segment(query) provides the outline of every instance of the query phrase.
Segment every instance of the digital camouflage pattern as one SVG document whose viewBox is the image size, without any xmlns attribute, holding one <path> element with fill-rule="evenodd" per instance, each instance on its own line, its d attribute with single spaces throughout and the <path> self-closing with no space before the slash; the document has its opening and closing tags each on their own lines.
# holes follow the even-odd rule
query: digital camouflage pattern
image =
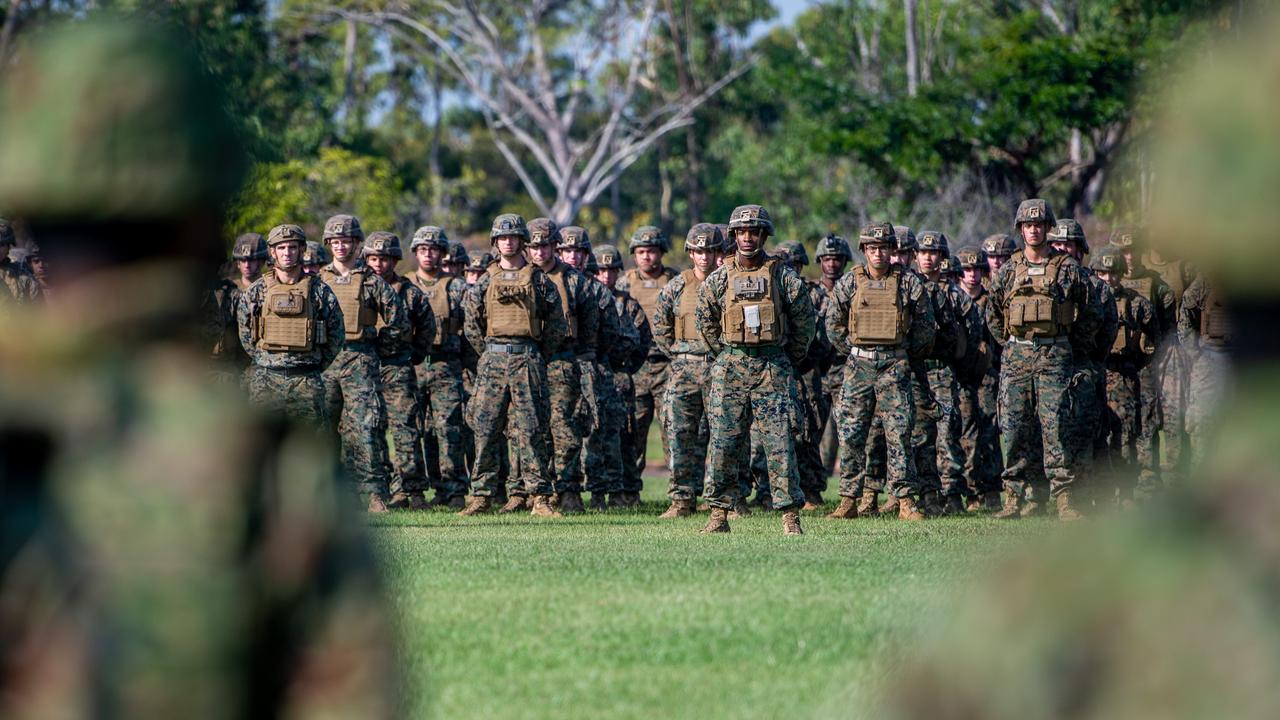
<svg viewBox="0 0 1280 720">
<path fill-rule="evenodd" d="M 559 351 L 546 362 L 551 418 L 550 425 L 555 479 L 553 484 L 555 493 L 572 492 L 581 493 L 583 489 L 582 454 L 583 439 L 589 434 L 581 422 L 580 403 L 583 392 L 583 376 L 576 357 L 595 353 L 600 331 L 600 311 L 597 299 L 590 288 L 591 280 L 557 258 L 550 272 L 562 273 L 568 306 L 564 311 L 566 318 L 573 318 L 574 338 L 567 338 Z"/>
<path fill-rule="evenodd" d="M 671 359 L 666 390 L 663 398 L 661 418 L 664 433 L 669 438 L 671 477 L 667 493 L 671 500 L 692 500 L 701 494 L 704 482 L 709 433 L 706 414 L 708 405 L 712 356 L 708 344 L 699 336 L 677 341 L 676 328 L 678 310 L 686 292 L 696 294 L 701 284 L 690 270 L 675 277 L 660 292 L 653 318 L 652 329 L 655 345 Z"/>
<path fill-rule="evenodd" d="M 1143 481 L 1150 483 L 1154 476 L 1154 451 L 1148 434 L 1142 432 L 1143 417 L 1140 411 L 1141 371 L 1152 363 L 1158 335 L 1157 315 L 1150 300 L 1123 286 L 1113 291 L 1119 311 L 1120 332 L 1127 338 L 1135 338 L 1134 342 L 1120 342 L 1121 348 L 1111 347 L 1106 359 L 1106 404 L 1104 409 L 1103 424 L 1112 468 L 1123 483 L 1118 489 L 1124 498 L 1151 492 L 1154 488 L 1142 486 Z M 1141 351 L 1144 345 L 1151 349 L 1151 353 Z"/>
<path fill-rule="evenodd" d="M 654 345 L 643 367 L 630 374 L 635 396 L 634 405 L 633 436 L 630 442 L 632 453 L 628 460 L 636 467 L 634 475 L 638 477 L 643 472 L 646 461 L 645 454 L 649 429 L 662 402 L 666 389 L 670 360 Z M 648 280 L 655 280 L 664 286 L 677 275 L 675 270 L 664 266 L 657 275 L 648 276 L 633 268 L 619 278 L 615 287 L 620 291 L 630 293 L 633 285 Z M 669 438 L 662 434 L 664 456 L 669 457 Z M 651 313 L 645 308 L 645 319 L 651 322 Z"/>
<path fill-rule="evenodd" d="M 441 343 L 433 346 L 415 370 L 422 402 L 424 434 L 431 436 L 429 444 L 434 452 L 426 452 L 427 470 L 439 500 L 446 502 L 466 495 L 468 486 L 466 455 L 468 429 L 464 423 L 463 348 L 471 348 L 459 334 L 446 334 Z M 447 293 L 449 314 L 455 327 L 462 328 L 464 321 L 464 297 L 467 286 L 462 279 L 443 273 L 432 278 L 419 269 L 410 278 L 420 289 L 429 288 Z"/>
<path fill-rule="evenodd" d="M 393 274 L 385 279 L 399 297 L 406 312 L 410 331 L 406 336 L 393 339 L 380 337 L 377 343 L 381 369 L 381 392 L 386 409 L 391 440 L 392 479 L 389 489 L 392 495 L 402 492 L 419 495 L 429 489 L 423 454 L 423 400 L 419 390 L 415 368 L 427 355 L 436 332 L 436 320 L 423 292 L 405 277 Z"/>
<path fill-rule="evenodd" d="M 578 415 L 582 433 L 581 472 L 586 490 L 603 498 L 607 492 L 621 492 L 622 472 L 620 449 L 611 451 L 597 447 L 593 452 L 592 443 L 604 428 L 611 436 L 597 439 L 617 449 L 622 425 L 621 416 L 626 410 L 614 382 L 614 367 L 623 367 L 633 352 L 637 339 L 632 328 L 624 327 L 611 291 L 593 277 L 585 276 L 588 299 L 595 307 L 599 320 L 594 350 L 580 352 L 577 358 L 583 389 Z"/>
</svg>

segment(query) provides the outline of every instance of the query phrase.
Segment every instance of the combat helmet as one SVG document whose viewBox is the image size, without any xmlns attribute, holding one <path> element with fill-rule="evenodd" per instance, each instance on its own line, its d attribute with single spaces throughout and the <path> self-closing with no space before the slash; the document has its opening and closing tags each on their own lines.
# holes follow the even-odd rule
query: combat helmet
<svg viewBox="0 0 1280 720">
<path fill-rule="evenodd" d="M 953 256 L 949 256 L 943 259 L 941 266 L 941 272 L 945 275 L 956 277 L 963 275 L 963 268 L 959 260 Z"/>
<path fill-rule="evenodd" d="M 989 257 L 1006 257 L 1011 256 L 1017 249 L 1016 242 L 1009 234 L 998 233 L 989 236 L 983 240 L 981 247 L 982 252 Z"/>
<path fill-rule="evenodd" d="M 731 214 L 728 225 L 730 230 L 750 228 L 763 228 L 765 238 L 774 234 L 774 227 L 769 212 L 762 206 L 755 204 L 737 206 Z"/>
<path fill-rule="evenodd" d="M 560 239 L 558 225 L 553 220 L 543 217 L 531 219 L 527 224 L 528 237 L 527 242 L 527 247 L 558 246 Z"/>
<path fill-rule="evenodd" d="M 578 226 L 566 226 L 560 228 L 558 249 L 578 249 L 587 251 L 591 251 L 591 244 L 588 232 L 585 228 Z"/>
<path fill-rule="evenodd" d="M 697 223 L 690 228 L 686 235 L 685 244 L 686 253 L 695 250 L 722 252 L 724 245 L 724 239 L 718 226 L 710 223 Z"/>
<path fill-rule="evenodd" d="M 957 251 L 953 257 L 958 262 L 961 269 L 976 268 L 985 270 L 987 266 L 986 252 L 982 249 L 966 248 Z"/>
<path fill-rule="evenodd" d="M 723 239 L 723 251 L 727 256 L 736 252 L 736 243 L 731 234 L 728 223 L 717 223 L 716 226 L 720 231 Z"/>
<path fill-rule="evenodd" d="M 790 240 L 776 244 L 777 255 L 790 264 L 798 264 L 802 266 L 809 264 L 807 253 L 802 244 L 794 240 Z"/>
<path fill-rule="evenodd" d="M 1051 208 L 1045 200 L 1038 198 L 1032 198 L 1021 202 L 1015 214 L 1014 225 L 1014 233 L 1017 234 L 1022 223 L 1044 223 L 1050 226 L 1055 225 L 1055 217 Z"/>
<path fill-rule="evenodd" d="M 513 213 L 505 213 L 497 216 L 493 222 L 490 235 L 491 245 L 499 236 L 518 236 L 527 242 L 529 238 L 528 228 L 525 219 L 520 215 Z"/>
<path fill-rule="evenodd" d="M 298 241 L 305 248 L 306 242 L 306 236 L 304 231 L 299 225 L 293 224 L 282 224 L 271 229 L 266 240 L 266 244 L 271 247 L 290 241 Z"/>
<path fill-rule="evenodd" d="M 470 258 L 465 270 L 472 271 L 484 271 L 494 260 L 492 253 L 486 251 L 481 253 L 474 257 Z"/>
<path fill-rule="evenodd" d="M 892 249 L 898 248 L 900 240 L 897 235 L 894 226 L 887 222 L 874 222 L 864 226 L 859 232 L 859 249 L 869 244 L 886 244 Z"/>
<path fill-rule="evenodd" d="M 16 236 L 11 224 L 4 218 L 0 216 L 0 246 L 14 246 L 16 243 Z"/>
<path fill-rule="evenodd" d="M 915 251 L 919 249 L 916 235 L 914 231 L 911 227 L 903 225 L 894 225 L 893 227 L 897 240 L 897 249 L 903 251 Z"/>
<path fill-rule="evenodd" d="M 357 241 L 362 241 L 365 237 L 359 221 L 355 216 L 347 214 L 338 214 L 326 220 L 322 239 L 327 243 L 334 238 L 351 238 Z"/>
<path fill-rule="evenodd" d="M 665 252 L 670 250 L 670 243 L 666 235 L 660 228 L 650 225 L 640 227 L 633 233 L 628 246 L 629 251 L 632 255 L 639 247 L 655 247 Z"/>
<path fill-rule="evenodd" d="M 447 253 L 449 249 L 449 239 L 444 229 L 438 226 L 427 225 L 421 227 L 416 230 L 412 238 L 410 246 L 411 253 L 419 247 L 428 246 L 433 246 L 439 248 Z"/>
<path fill-rule="evenodd" d="M 599 269 L 622 269 L 623 263 L 621 252 L 616 247 L 609 245 L 604 245 L 593 248 L 593 256 L 597 263 Z"/>
<path fill-rule="evenodd" d="M 326 265 L 332 262 L 332 257 L 327 248 L 317 241 L 307 241 L 302 260 L 303 266 L 319 266 Z"/>
<path fill-rule="evenodd" d="M 917 248 L 921 251 L 927 250 L 940 252 L 944 258 L 950 258 L 949 241 L 945 234 L 938 231 L 927 230 L 921 232 L 917 239 Z"/>
<path fill-rule="evenodd" d="M 1128 265 L 1121 247 L 1111 246 L 1103 248 L 1095 254 L 1090 263 L 1090 267 L 1096 272 L 1104 272 L 1113 273 L 1122 276 L 1127 272 Z"/>
<path fill-rule="evenodd" d="M 1142 239 L 1139 232 L 1133 227 L 1122 226 L 1115 229 L 1112 233 L 1110 239 L 1110 244 L 1116 247 L 1125 248 L 1141 249 L 1142 245 Z"/>
<path fill-rule="evenodd" d="M 1048 236 L 1050 242 L 1072 242 L 1077 243 L 1081 251 L 1087 255 L 1090 251 L 1083 228 L 1076 220 L 1069 218 L 1057 219 L 1055 226 L 1049 231 Z"/>
<path fill-rule="evenodd" d="M 815 257 L 819 262 L 823 257 L 832 256 L 842 257 L 847 260 L 852 260 L 852 253 L 846 240 L 842 237 L 832 234 L 828 234 L 822 239 L 818 241 Z"/>
<path fill-rule="evenodd" d="M 458 242 L 450 242 L 448 252 L 444 259 L 444 263 L 467 265 L 469 261 L 469 256 L 465 246 Z"/>
<path fill-rule="evenodd" d="M 378 254 L 389 256 L 398 260 L 403 258 L 400 239 L 394 233 L 383 231 L 376 231 L 366 238 L 362 251 L 363 256 Z"/>
<path fill-rule="evenodd" d="M 232 256 L 233 260 L 264 260 L 268 258 L 268 249 L 265 240 L 261 234 L 252 232 L 240 235 L 233 244 Z"/>
</svg>

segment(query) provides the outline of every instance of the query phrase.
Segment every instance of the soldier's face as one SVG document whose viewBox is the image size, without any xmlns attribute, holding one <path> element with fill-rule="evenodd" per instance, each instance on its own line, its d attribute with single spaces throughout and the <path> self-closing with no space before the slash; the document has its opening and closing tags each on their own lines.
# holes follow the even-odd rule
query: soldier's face
<svg viewBox="0 0 1280 720">
<path fill-rule="evenodd" d="M 277 244 L 269 249 L 277 268 L 284 270 L 290 270 L 296 267 L 300 260 L 302 252 L 302 244 L 298 241 L 291 240 Z"/>
<path fill-rule="evenodd" d="M 1069 254 L 1078 261 L 1082 258 L 1083 254 L 1075 242 L 1055 240 L 1052 243 L 1053 248 L 1058 251 Z"/>
<path fill-rule="evenodd" d="M 868 265 L 873 269 L 880 271 L 888 270 L 891 264 L 893 254 L 888 245 L 880 243 L 863 245 L 863 253 L 866 258 Z"/>
<path fill-rule="evenodd" d="M 898 264 L 904 267 L 909 267 L 913 265 L 915 260 L 915 252 L 910 250 L 900 250 L 891 254 L 891 262 Z"/>
<path fill-rule="evenodd" d="M 1118 289 L 1122 284 L 1122 276 L 1118 273 L 1105 270 L 1099 270 L 1095 273 L 1100 279 L 1113 289 Z"/>
<path fill-rule="evenodd" d="M 246 260 L 236 260 L 237 268 L 242 277 L 247 278 L 253 278 L 260 274 L 262 266 L 264 261 L 260 259 L 250 259 Z"/>
<path fill-rule="evenodd" d="M 567 247 L 559 250 L 559 257 L 565 263 L 581 271 L 585 268 L 588 253 L 585 249 L 573 247 Z"/>
<path fill-rule="evenodd" d="M 1007 256 L 1001 256 L 989 255 L 987 258 L 988 271 L 994 276 L 1007 261 Z"/>
<path fill-rule="evenodd" d="M 614 287 L 619 275 L 619 270 L 611 268 L 606 269 L 599 269 L 596 274 L 597 280 L 611 289 Z"/>
<path fill-rule="evenodd" d="M 1126 266 L 1130 269 L 1129 272 L 1135 267 L 1135 254 L 1130 246 L 1121 253 L 1126 262 Z"/>
<path fill-rule="evenodd" d="M 353 257 L 356 244 L 355 238 L 341 237 L 329 239 L 329 243 L 333 256 L 337 260 L 345 263 Z"/>
<path fill-rule="evenodd" d="M 554 246 L 549 244 L 544 245 L 530 246 L 528 249 L 528 254 L 531 261 L 536 265 L 543 266 L 552 262 L 556 256 L 556 251 Z"/>
<path fill-rule="evenodd" d="M 982 282 L 984 273 L 980 268 L 974 267 L 965 267 L 963 271 L 961 278 L 963 284 L 969 288 L 977 288 Z"/>
<path fill-rule="evenodd" d="M 44 279 L 46 275 L 47 269 L 46 263 L 41 256 L 36 255 L 28 256 L 28 264 L 34 276 L 40 279 Z M 260 270 L 262 261 L 258 261 Z"/>
<path fill-rule="evenodd" d="M 505 258 L 512 258 L 520 254 L 523 244 L 523 239 L 517 235 L 503 235 L 496 238 L 495 243 L 498 252 Z"/>
<path fill-rule="evenodd" d="M 307 264 L 303 266 L 304 274 L 311 275 L 316 275 L 320 271 L 321 265 L 319 264 Z"/>
<path fill-rule="evenodd" d="M 688 253 L 695 269 L 705 274 L 713 270 L 716 266 L 714 256 L 719 254 L 713 251 L 702 249 L 691 249 Z"/>
<path fill-rule="evenodd" d="M 655 247 L 640 247 L 635 250 L 634 255 L 637 267 L 641 270 L 646 272 L 660 269 L 663 254 L 663 251 Z"/>
<path fill-rule="evenodd" d="M 942 252 L 935 250 L 921 250 L 917 256 L 917 260 L 920 272 L 927 275 L 940 271 L 943 259 Z"/>
<path fill-rule="evenodd" d="M 1020 225 L 1020 233 L 1025 244 L 1034 247 L 1040 246 L 1045 240 L 1047 236 L 1048 223 L 1036 222 L 1025 222 Z"/>
<path fill-rule="evenodd" d="M 714 264 L 716 268 L 718 268 L 723 265 L 726 259 L 726 255 L 723 253 L 716 253 L 714 256 Z"/>
<path fill-rule="evenodd" d="M 484 270 L 475 270 L 467 269 L 465 272 L 465 280 L 468 285 L 474 285 L 479 281 L 480 277 L 484 274 Z"/>
<path fill-rule="evenodd" d="M 840 256 L 823 256 L 819 261 L 824 278 L 831 280 L 837 279 L 841 277 L 847 264 L 847 260 Z"/>
<path fill-rule="evenodd" d="M 388 255 L 380 254 L 371 254 L 365 256 L 365 262 L 374 273 L 383 278 L 393 271 L 396 263 L 396 259 Z"/>
<path fill-rule="evenodd" d="M 739 228 L 734 230 L 734 238 L 738 251 L 745 255 L 751 255 L 757 252 L 762 246 L 764 239 L 764 234 L 762 228 Z"/>
<path fill-rule="evenodd" d="M 433 245 L 424 245 L 415 249 L 415 255 L 420 267 L 425 270 L 434 271 L 440 268 L 443 255 L 443 251 L 440 247 Z"/>
</svg>

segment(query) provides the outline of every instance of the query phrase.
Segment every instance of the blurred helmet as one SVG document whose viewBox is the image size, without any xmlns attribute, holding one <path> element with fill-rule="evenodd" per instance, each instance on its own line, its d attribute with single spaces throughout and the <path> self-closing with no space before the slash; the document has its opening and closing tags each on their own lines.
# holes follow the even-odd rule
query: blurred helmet
<svg viewBox="0 0 1280 720">
<path fill-rule="evenodd" d="M 410 250 L 415 251 L 418 247 L 427 246 L 433 246 L 439 248 L 447 253 L 449 249 L 449 239 L 444 229 L 438 226 L 429 225 L 418 228 L 415 232 L 411 241 Z"/>
<path fill-rule="evenodd" d="M 338 214 L 326 220 L 322 239 L 327 242 L 335 238 L 349 238 L 359 241 L 364 240 L 364 235 L 357 217 L 347 214 Z"/>
<path fill-rule="evenodd" d="M 0 216 L 0 246 L 12 246 L 16 244 L 16 236 L 11 224 L 5 219 Z"/>
<path fill-rule="evenodd" d="M 596 260 L 594 253 L 593 252 L 588 254 L 584 270 L 587 273 L 594 274 L 599 271 L 599 266 Z"/>
<path fill-rule="evenodd" d="M 368 236 L 363 244 L 362 256 L 375 255 L 386 255 L 396 259 L 403 259 L 400 238 L 391 232 L 377 231 Z"/>
<path fill-rule="evenodd" d="M 232 255 L 233 260 L 258 260 L 268 258 L 268 249 L 265 240 L 260 233 L 246 233 L 238 236 L 233 246 Z"/>
<path fill-rule="evenodd" d="M 306 238 L 305 233 L 300 226 L 292 224 L 283 224 L 272 228 L 267 237 L 267 245 L 271 247 L 290 241 L 297 241 L 305 248 Z"/>
<path fill-rule="evenodd" d="M 955 252 L 954 258 L 962 269 L 975 268 L 986 270 L 987 266 L 987 260 L 985 251 L 981 249 L 966 248 Z"/>
<path fill-rule="evenodd" d="M 724 245 L 724 239 L 718 226 L 710 223 L 699 223 L 692 226 L 686 235 L 685 248 L 686 253 L 695 250 L 722 252 Z"/>
<path fill-rule="evenodd" d="M 799 265 L 804 266 L 809 264 L 807 253 L 802 244 L 794 240 L 789 240 L 776 245 L 777 254 L 783 258 L 786 262 Z"/>
<path fill-rule="evenodd" d="M 1017 232 L 1019 227 L 1022 223 L 1044 223 L 1051 226 L 1055 224 L 1054 214 L 1046 201 L 1038 198 L 1023 200 L 1016 211 L 1014 223 L 1014 231 Z"/>
<path fill-rule="evenodd" d="M 558 225 L 553 220 L 543 217 L 531 219 L 527 224 L 528 237 L 527 246 L 532 247 L 549 246 L 556 247 L 560 240 Z"/>
<path fill-rule="evenodd" d="M 494 260 L 492 253 L 486 251 L 481 253 L 469 260 L 465 269 L 469 271 L 484 271 Z"/>
<path fill-rule="evenodd" d="M 326 265 L 332 262 L 332 257 L 327 248 L 317 241 L 307 241 L 302 260 L 302 264 L 305 266 Z"/>
<path fill-rule="evenodd" d="M 1013 254 L 1017 249 L 1016 241 L 1009 235 L 1001 233 L 991 235 L 983 240 L 981 248 L 983 252 L 986 256 L 1003 257 L 1007 257 Z"/>
<path fill-rule="evenodd" d="M 754 204 L 737 206 L 732 213 L 728 225 L 731 230 L 742 228 L 763 228 L 766 237 L 774 233 L 774 227 L 769 212 L 764 207 Z"/>
<path fill-rule="evenodd" d="M 848 260 L 852 259 L 852 253 L 846 240 L 839 236 L 833 234 L 829 234 L 818 242 L 815 257 L 820 261 L 823 257 L 832 256 L 842 257 Z"/>
<path fill-rule="evenodd" d="M 723 239 L 723 252 L 727 255 L 732 254 L 736 252 L 736 243 L 731 234 L 728 224 L 715 224 L 720 231 Z"/>
<path fill-rule="evenodd" d="M 526 220 L 520 215 L 513 213 L 505 213 L 497 216 L 493 222 L 490 235 L 491 242 L 502 236 L 517 236 L 528 242 L 529 236 Z"/>
<path fill-rule="evenodd" d="M 633 234 L 629 243 L 629 250 L 633 255 L 637 248 L 646 247 L 655 247 L 665 252 L 670 250 L 670 243 L 664 232 L 656 226 L 646 225 L 638 228 Z"/>
<path fill-rule="evenodd" d="M 604 245 L 593 248 L 593 256 L 598 265 L 598 269 L 622 269 L 623 265 L 622 255 L 619 249 L 610 245 Z"/>
<path fill-rule="evenodd" d="M 1110 239 L 1110 244 L 1116 247 L 1142 249 L 1143 245 L 1142 239 L 1138 230 L 1132 227 L 1121 226 L 1115 229 L 1112 233 Z"/>
<path fill-rule="evenodd" d="M 925 251 L 923 250 L 937 251 L 942 253 L 944 257 L 950 257 L 949 242 L 945 234 L 937 231 L 928 230 L 921 232 L 917 239 L 917 244 L 918 250 Z"/>
<path fill-rule="evenodd" d="M 1090 267 L 1097 272 L 1106 272 L 1124 276 L 1128 268 L 1122 248 L 1114 246 L 1102 248 L 1091 260 Z"/>
<path fill-rule="evenodd" d="M 918 249 L 917 237 L 913 229 L 908 226 L 902 225 L 895 225 L 893 226 L 897 240 L 897 249 L 904 251 L 914 251 Z"/>
<path fill-rule="evenodd" d="M 957 277 L 963 274 L 963 268 L 959 260 L 952 256 L 948 256 L 943 260 L 941 270 L 943 274 Z"/>
<path fill-rule="evenodd" d="M 900 240 L 895 232 L 895 228 L 892 224 L 884 222 L 866 224 L 859 232 L 859 249 L 869 244 L 886 244 L 892 249 L 898 248 Z"/>
<path fill-rule="evenodd" d="M 459 242 L 451 242 L 449 246 L 449 250 L 444 259 L 444 263 L 459 264 L 466 265 L 469 261 L 468 253 L 465 247 Z"/>
<path fill-rule="evenodd" d="M 1083 253 L 1089 253 L 1090 251 L 1083 228 L 1076 220 L 1069 218 L 1057 219 L 1056 225 L 1048 232 L 1048 237 L 1051 242 L 1076 242 Z"/>
<path fill-rule="evenodd" d="M 560 229 L 558 249 L 578 249 L 587 251 L 591 251 L 591 244 L 588 232 L 585 228 L 578 226 L 565 226 Z"/>
</svg>

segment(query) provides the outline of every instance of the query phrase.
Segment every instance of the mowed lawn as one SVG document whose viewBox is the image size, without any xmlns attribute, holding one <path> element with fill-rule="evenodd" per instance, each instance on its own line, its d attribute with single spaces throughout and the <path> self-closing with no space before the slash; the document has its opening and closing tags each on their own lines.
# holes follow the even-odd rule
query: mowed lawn
<svg viewBox="0 0 1280 720">
<path fill-rule="evenodd" d="M 893 669 L 882 654 L 896 643 L 912 642 L 923 618 L 946 609 L 963 581 L 1024 537 L 1045 530 L 1045 521 L 1001 523 L 980 516 L 907 524 L 891 520 L 834 521 L 805 516 L 805 537 L 783 538 L 779 514 L 761 513 L 735 523 L 729 536 L 701 536 L 697 531 L 707 516 L 661 522 L 656 516 L 664 507 L 665 478 L 647 478 L 644 509 L 547 520 L 502 516 L 462 519 L 445 512 L 398 513 L 371 521 L 375 541 L 386 559 L 389 591 L 400 634 L 410 716 L 442 718 L 700 718 L 846 717 L 861 714 L 859 687 Z"/>
</svg>

